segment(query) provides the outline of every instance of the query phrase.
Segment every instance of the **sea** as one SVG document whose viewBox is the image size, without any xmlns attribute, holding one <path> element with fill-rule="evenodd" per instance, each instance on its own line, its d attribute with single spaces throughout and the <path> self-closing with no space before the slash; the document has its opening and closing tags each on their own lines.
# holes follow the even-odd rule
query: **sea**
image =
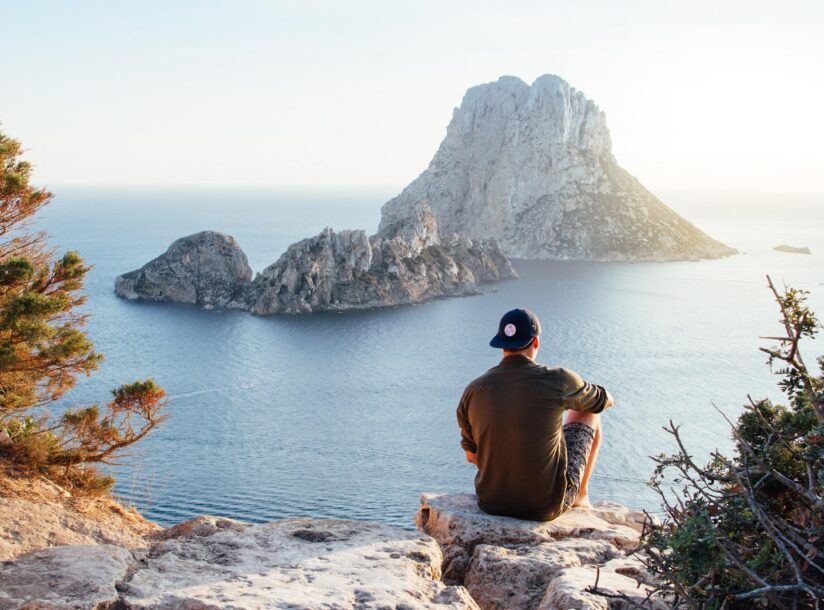
<svg viewBox="0 0 824 610">
<path fill-rule="evenodd" d="M 116 476 L 115 494 L 164 526 L 204 513 L 255 522 L 298 516 L 373 520 L 411 529 L 421 492 L 471 492 L 475 471 L 461 451 L 454 409 L 466 384 L 499 361 L 501 353 L 487 346 L 502 313 L 514 307 L 531 308 L 544 327 L 538 361 L 551 366 L 564 366 L 611 390 L 616 404 L 603 415 L 604 439 L 590 490 L 592 499 L 613 501 L 658 513 L 661 501 L 647 484 L 657 455 L 675 451 L 674 439 L 663 429 L 673 422 L 696 460 L 706 460 L 712 451 L 732 452 L 728 418 L 734 421 L 749 397 L 783 399 L 760 348 L 771 343 L 759 337 L 779 333 L 778 310 L 766 285 L 767 273 L 778 283 L 808 290 L 811 307 L 824 315 L 824 199 L 821 195 L 687 191 L 660 194 L 664 201 L 712 236 L 738 249 L 740 254 L 719 260 L 663 263 L 607 263 L 556 261 L 514 261 L 521 278 L 485 287 L 483 295 L 368 311 L 261 317 L 238 311 L 205 310 L 188 305 L 129 302 L 114 296 L 114 279 L 163 253 L 174 239 L 209 228 L 235 236 L 256 272 L 278 259 L 290 243 L 319 233 L 324 227 L 377 230 L 381 204 L 397 192 L 387 188 L 128 188 L 54 187 L 55 199 L 38 216 L 35 228 L 46 230 L 55 251 L 77 250 L 92 267 L 85 288 L 88 333 L 106 359 L 94 374 L 80 382 L 51 412 L 93 403 L 106 404 L 117 385 L 151 377 L 168 393 L 167 421 L 104 471 Z M 824 352 L 824 338 L 804 344 L 808 363 Z M 810 247 L 811 256 L 774 251 L 778 244 Z"/>
</svg>

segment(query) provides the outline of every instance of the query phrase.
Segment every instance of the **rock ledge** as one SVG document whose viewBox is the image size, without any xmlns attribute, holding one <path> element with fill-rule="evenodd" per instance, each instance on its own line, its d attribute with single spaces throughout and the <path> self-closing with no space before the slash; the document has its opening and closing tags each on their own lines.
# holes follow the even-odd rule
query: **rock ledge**
<svg viewBox="0 0 824 610">
<path fill-rule="evenodd" d="M 574 509 L 550 522 L 534 522 L 486 514 L 478 508 L 474 494 L 449 494 L 423 493 L 416 517 L 417 528 L 435 538 L 444 554 L 443 579 L 445 583 L 465 585 L 475 601 L 483 610 L 528 609 L 551 610 L 601 610 L 624 607 L 621 602 L 587 592 L 595 583 L 598 572 L 599 589 L 607 593 L 626 595 L 638 603 L 646 597 L 646 590 L 636 578 L 649 582 L 642 563 L 626 554 L 637 546 L 644 515 L 614 503 L 602 502 L 589 509 Z"/>
</svg>

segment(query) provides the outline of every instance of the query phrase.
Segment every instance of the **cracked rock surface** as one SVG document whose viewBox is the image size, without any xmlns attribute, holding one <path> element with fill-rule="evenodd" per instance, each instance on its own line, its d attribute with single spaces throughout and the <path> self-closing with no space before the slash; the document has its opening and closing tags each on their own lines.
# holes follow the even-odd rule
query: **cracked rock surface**
<svg viewBox="0 0 824 610">
<path fill-rule="evenodd" d="M 132 609 L 170 610 L 180 608 L 350 608 L 375 609 L 382 608 L 469 609 L 477 607 L 463 588 L 445 585 L 439 581 L 441 556 L 438 546 L 431 538 L 380 524 L 340 520 L 290 519 L 259 525 L 249 525 L 219 519 L 209 524 L 209 518 L 199 518 L 200 522 L 188 531 L 180 526 L 150 551 L 138 570 L 121 586 L 124 607 Z"/>
<path fill-rule="evenodd" d="M 419 529 L 435 538 L 443 551 L 443 581 L 464 585 L 482 610 L 501 610 L 515 608 L 527 610 L 602 610 L 628 607 L 621 600 L 597 595 L 588 591 L 598 580 L 599 590 L 611 595 L 623 594 L 638 603 L 645 598 L 647 589 L 637 581 L 651 582 L 641 561 L 626 554 L 637 547 L 643 516 L 614 503 L 602 502 L 589 509 L 573 509 L 551 522 L 536 522 L 486 514 L 477 507 L 475 494 L 424 493 L 416 518 Z"/>
<path fill-rule="evenodd" d="M 124 548 L 110 545 L 53 546 L 19 556 L 16 561 L 0 566 L 0 610 L 14 610 L 21 608 L 52 610 L 60 609 L 95 610 L 113 605 L 120 598 L 115 584 L 125 577 L 134 560 L 131 552 Z"/>
<path fill-rule="evenodd" d="M 602 610 L 632 607 L 615 595 L 638 601 L 645 596 L 650 579 L 640 561 L 626 552 L 636 547 L 643 516 L 614 503 L 599 503 L 592 509 L 575 509 L 550 523 L 534 522 L 484 514 L 472 494 L 423 494 L 417 516 L 418 532 L 360 520 L 288 519 L 262 524 L 249 524 L 214 516 L 197 517 L 163 530 L 105 499 L 72 498 L 69 493 L 42 479 L 18 478 L 7 472 L 0 480 L 5 502 L 0 504 L 0 542 L 7 542 L 5 561 L 0 558 L 0 610 L 232 610 L 271 609 L 312 610 L 478 610 Z M 42 524 L 50 534 L 30 535 Z M 609 598 L 592 591 L 597 577 L 599 592 L 614 596 Z M 70 517 L 75 511 L 83 516 L 77 521 Z"/>
<path fill-rule="evenodd" d="M 0 566 L 0 610 L 115 610 L 238 610 L 267 609 L 450 610 L 478 610 L 465 588 L 446 585 L 439 580 L 442 555 L 436 542 L 427 536 L 376 523 L 340 520 L 288 519 L 256 526 L 218 517 L 198 517 L 161 532 L 142 549 L 130 550 L 110 545 L 59 546 L 29 553 Z"/>
</svg>

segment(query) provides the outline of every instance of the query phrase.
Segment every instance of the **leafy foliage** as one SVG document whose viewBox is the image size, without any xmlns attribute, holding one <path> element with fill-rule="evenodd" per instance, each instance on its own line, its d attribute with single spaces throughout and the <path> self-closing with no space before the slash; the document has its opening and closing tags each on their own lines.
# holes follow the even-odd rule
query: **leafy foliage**
<svg viewBox="0 0 824 610">
<path fill-rule="evenodd" d="M 811 373 L 803 361 L 799 346 L 802 339 L 813 339 L 822 326 L 806 305 L 806 293 L 789 287 L 780 294 L 768 277 L 769 286 L 779 306 L 784 335 L 766 338 L 778 344 L 762 350 L 769 356 L 767 362 L 781 378 L 779 385 L 788 397 L 787 406 L 751 400 L 736 423 L 731 425 L 736 445 L 735 455 L 730 458 L 715 452 L 707 466 L 697 465 L 683 444 L 678 427 L 671 423 L 667 429 L 679 447 L 676 454 L 656 458 L 657 466 L 651 484 L 663 499 L 666 516 L 663 524 L 649 518 L 644 531 L 639 555 L 659 582 L 658 596 L 673 608 L 723 609 L 766 608 L 820 608 L 824 597 L 824 379 L 824 359 L 818 358 L 818 373 Z M 666 487 L 673 483 L 677 485 L 674 498 Z"/>
<path fill-rule="evenodd" d="M 59 258 L 45 246 L 45 233 L 30 231 L 30 223 L 34 215 L 51 200 L 52 194 L 29 184 L 32 166 L 21 159 L 22 149 L 19 143 L 0 132 L 0 455 L 33 470 L 86 490 L 104 490 L 112 486 L 111 478 L 99 476 L 91 464 L 108 461 L 124 449 L 142 438 L 163 419 L 164 393 L 152 380 L 140 381 L 117 388 L 102 413 L 98 405 L 67 411 L 60 417 L 51 417 L 47 410 L 73 388 L 79 375 L 90 375 L 102 359 L 83 330 L 87 316 L 78 310 L 85 300 L 80 291 L 89 268 L 77 252 L 69 251 Z"/>
</svg>

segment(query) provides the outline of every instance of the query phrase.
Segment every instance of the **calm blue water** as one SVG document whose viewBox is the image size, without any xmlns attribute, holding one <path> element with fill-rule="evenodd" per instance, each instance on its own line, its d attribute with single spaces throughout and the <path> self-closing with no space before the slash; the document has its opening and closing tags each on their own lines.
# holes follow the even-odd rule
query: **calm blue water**
<svg viewBox="0 0 824 610">
<path fill-rule="evenodd" d="M 766 198 L 745 215 L 726 207 L 733 199 L 680 195 L 667 201 L 694 212 L 689 217 L 714 236 L 747 253 L 724 260 L 659 264 L 517 262 L 521 279 L 500 284 L 482 296 L 369 312 L 262 318 L 239 312 L 204 311 L 189 306 L 129 303 L 114 297 L 113 279 L 163 252 L 175 238 L 208 228 L 230 233 L 240 242 L 256 272 L 275 260 L 291 242 L 317 233 L 324 227 L 377 229 L 380 206 L 393 191 L 304 192 L 237 190 L 87 190 L 63 188 L 38 221 L 59 249 L 77 249 L 94 267 L 87 280 L 89 332 L 106 359 L 94 377 L 82 381 L 66 403 L 105 402 L 115 385 L 151 376 L 168 391 L 170 419 L 116 468 L 118 494 L 164 525 L 207 512 L 255 522 L 300 515 L 378 520 L 410 528 L 421 491 L 471 491 L 474 468 L 464 462 L 453 410 L 466 383 L 497 362 L 499 354 L 486 345 L 502 312 L 516 306 L 533 308 L 544 324 L 540 361 L 574 368 L 586 378 L 610 388 L 618 403 L 604 418 L 605 438 L 591 490 L 594 497 L 655 510 L 657 499 L 645 485 L 653 466 L 647 456 L 673 449 L 663 427 L 670 419 L 682 425 L 687 440 L 698 456 L 730 445 L 726 424 L 712 405 L 736 415 L 748 395 L 778 397 L 775 381 L 763 363 L 758 336 L 776 332 L 776 310 L 765 287 L 764 274 L 813 291 L 812 305 L 824 315 L 824 221 L 818 199 Z M 777 243 L 810 246 L 812 257 L 771 251 Z M 771 219 L 766 205 L 805 211 L 790 220 Z M 809 354 L 822 352 L 822 341 Z"/>
</svg>

